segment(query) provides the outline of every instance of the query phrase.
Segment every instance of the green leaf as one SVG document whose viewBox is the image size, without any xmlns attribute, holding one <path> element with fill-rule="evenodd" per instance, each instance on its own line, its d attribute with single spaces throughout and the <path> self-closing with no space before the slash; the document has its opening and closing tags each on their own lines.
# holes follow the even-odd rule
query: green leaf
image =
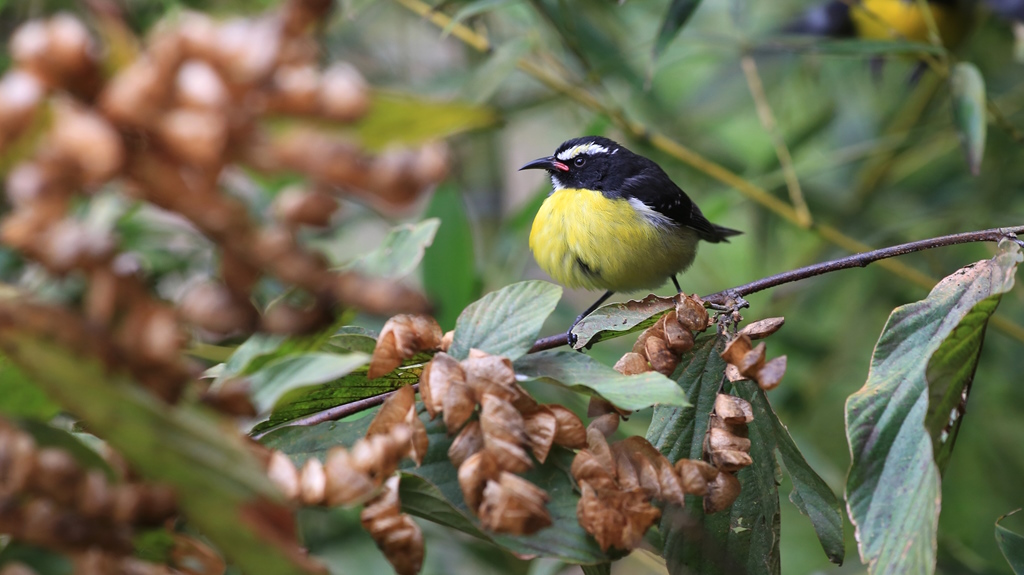
<svg viewBox="0 0 1024 575">
<path fill-rule="evenodd" d="M 675 304 L 674 298 L 667 298 L 651 294 L 641 300 L 635 300 L 603 306 L 594 311 L 573 328 L 573 333 L 577 336 L 576 349 L 581 349 L 602 341 L 619 337 L 645 329 L 657 322 L 661 315 L 674 308 Z"/>
<path fill-rule="evenodd" d="M 426 211 L 426 216 L 440 219 L 441 223 L 431 247 L 424 255 L 422 266 L 424 290 L 436 309 L 436 318 L 444 330 L 453 329 L 460 312 L 480 295 L 481 283 L 476 267 L 474 248 L 474 236 L 461 194 L 449 185 L 442 185 L 435 193 Z"/>
<path fill-rule="evenodd" d="M 545 321 L 554 309 L 563 292 L 561 287 L 544 281 L 532 280 L 517 283 L 488 294 L 467 307 L 459 316 L 456 325 L 453 342 L 448 353 L 458 359 L 465 359 L 470 349 L 474 348 L 514 360 L 522 356 L 531 348 Z"/>
<path fill-rule="evenodd" d="M 702 0 L 672 0 L 669 6 L 655 41 L 653 54 L 656 59 L 676 36 L 699 6 Z"/>
<path fill-rule="evenodd" d="M 169 406 L 120 374 L 110 373 L 93 358 L 80 357 L 42 337 L 20 331 L 10 323 L 0 321 L 0 343 L 9 354 L 54 400 L 81 418 L 84 424 L 126 457 L 145 479 L 167 483 L 175 487 L 180 507 L 190 523 L 214 544 L 227 560 L 252 575 L 309 572 L 307 559 L 300 558 L 296 550 L 287 550 L 280 542 L 278 529 L 288 528 L 272 522 L 291 515 L 240 435 L 224 431 L 231 427 L 207 411 L 188 406 Z"/>
<path fill-rule="evenodd" d="M 987 107 L 985 82 L 978 68 L 969 62 L 958 62 L 950 75 L 950 86 L 954 117 L 958 132 L 970 170 L 973 175 L 979 174 L 985 148 L 987 128 Z"/>
<path fill-rule="evenodd" d="M 860 553 L 872 573 L 934 573 L 936 557 L 936 534 L 941 496 L 940 474 L 954 441 L 962 409 L 951 410 L 950 405 L 959 406 L 973 376 L 987 321 L 1004 293 L 1011 288 L 1017 264 L 1022 259 L 1019 246 L 1004 240 L 1002 251 L 993 258 L 963 268 L 939 282 L 925 300 L 894 309 L 875 347 L 866 384 L 848 399 L 846 407 L 847 435 L 853 459 L 847 481 L 847 506 L 856 531 Z"/>
<path fill-rule="evenodd" d="M 745 573 L 750 575 L 779 573 L 779 528 L 778 469 L 774 454 L 776 448 L 774 427 L 771 421 L 770 408 L 763 392 L 752 382 L 742 381 L 726 385 L 724 392 L 745 398 L 752 403 L 755 418 L 748 426 L 753 464 L 736 474 L 742 485 L 741 495 L 730 509 L 711 515 L 704 515 L 701 498 L 688 495 L 685 508 L 672 505 L 665 508 L 660 526 L 664 539 L 663 553 L 670 574 L 720 574 Z M 656 406 L 647 437 L 672 463 L 682 458 L 698 459 L 702 457 L 704 436 L 717 394 L 723 384 L 725 365 L 719 354 L 724 347 L 724 339 L 710 333 L 697 339 L 693 350 L 683 357 L 684 370 L 679 381 L 693 407 Z"/>
<path fill-rule="evenodd" d="M 354 269 L 366 275 L 392 279 L 402 278 L 412 272 L 423 258 L 426 248 L 431 245 L 441 221 L 436 218 L 428 218 L 416 224 L 404 224 L 394 227 L 388 234 L 377 249 L 353 263 Z"/>
<path fill-rule="evenodd" d="M 249 375 L 286 356 L 327 349 L 329 340 L 338 333 L 343 333 L 344 326 L 351 318 L 349 314 L 341 314 L 335 323 L 319 332 L 308 335 L 288 337 L 258 333 L 253 335 L 237 348 L 225 364 L 216 373 L 215 386 L 233 377 Z"/>
<path fill-rule="evenodd" d="M 806 516 L 810 519 L 818 538 L 829 561 L 842 566 L 845 556 L 842 509 L 839 500 L 829 486 L 809 465 L 790 435 L 788 430 L 771 407 L 766 404 L 765 413 L 769 418 L 773 427 L 777 450 L 793 484 L 793 489 L 789 497 L 790 501 Z"/>
<path fill-rule="evenodd" d="M 419 145 L 431 140 L 442 139 L 458 133 L 495 125 L 499 118 L 490 108 L 459 102 L 430 100 L 416 95 L 382 92 L 376 92 L 373 96 L 372 106 L 369 113 L 356 123 L 355 128 L 362 145 L 372 150 L 381 150 L 390 145 Z"/>
<path fill-rule="evenodd" d="M 579 525 L 575 515 L 578 498 L 569 475 L 573 452 L 560 448 L 553 449 L 544 465 L 537 465 L 522 476 L 546 490 L 550 497 L 548 508 L 553 520 L 551 527 L 529 536 L 496 535 L 482 530 L 476 517 L 465 505 L 455 469 L 446 453 L 452 442 L 441 419 L 431 422 L 425 412 L 419 415 L 426 425 L 430 445 L 421 466 L 415 467 L 408 460 L 403 467 L 400 495 L 404 511 L 453 528 L 496 544 L 518 555 L 550 557 L 571 563 L 594 564 L 605 562 L 609 559 Z M 309 457 L 325 458 L 326 450 L 338 445 L 349 445 L 366 433 L 371 417 L 351 422 L 329 422 L 310 427 L 291 428 L 273 432 L 261 440 L 268 447 L 283 451 L 299 466 Z"/>
<path fill-rule="evenodd" d="M 622 409 L 637 410 L 657 404 L 680 406 L 689 406 L 684 390 L 674 382 L 656 371 L 627 376 L 620 373 L 587 355 L 578 352 L 561 350 L 541 352 L 520 357 L 513 364 L 518 375 L 564 386 L 574 390 L 599 395 Z"/>
<path fill-rule="evenodd" d="M 0 412 L 6 416 L 19 419 L 32 419 L 40 421 L 48 421 L 60 412 L 60 407 L 49 399 L 41 388 L 25 375 L 19 367 L 0 355 Z"/>
<path fill-rule="evenodd" d="M 1009 564 L 1015 575 L 1024 575 L 1024 537 L 1004 527 L 1000 524 L 1004 519 L 1020 511 L 1020 508 L 997 519 L 995 523 L 995 535 L 996 541 L 1003 555 Z"/>
<path fill-rule="evenodd" d="M 355 352 L 343 355 L 319 352 L 313 352 L 287 356 L 270 363 L 260 370 L 248 376 L 251 386 L 251 398 L 258 413 L 264 413 L 271 409 L 284 394 L 293 390 L 337 380 L 368 363 L 371 356 L 364 353 Z"/>
<path fill-rule="evenodd" d="M 367 379 L 367 373 L 365 368 L 322 385 L 307 389 L 294 390 L 281 398 L 268 419 L 258 424 L 253 428 L 252 433 L 261 433 L 303 417 L 397 389 L 403 386 L 418 383 L 421 367 L 407 369 L 397 369 L 381 377 L 371 380 Z M 420 355 L 409 361 L 422 362 L 429 360 L 429 356 Z"/>
</svg>

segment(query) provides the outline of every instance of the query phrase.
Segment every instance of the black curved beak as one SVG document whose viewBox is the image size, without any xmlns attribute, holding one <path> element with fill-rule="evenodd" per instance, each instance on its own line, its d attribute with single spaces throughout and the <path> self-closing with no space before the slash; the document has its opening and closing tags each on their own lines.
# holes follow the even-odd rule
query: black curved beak
<svg viewBox="0 0 1024 575">
<path fill-rule="evenodd" d="M 552 172 L 557 171 L 561 171 L 565 172 L 569 170 L 567 165 L 557 160 L 552 155 L 547 157 L 541 158 L 532 161 L 519 168 L 519 171 L 530 169 L 543 169 Z"/>
</svg>

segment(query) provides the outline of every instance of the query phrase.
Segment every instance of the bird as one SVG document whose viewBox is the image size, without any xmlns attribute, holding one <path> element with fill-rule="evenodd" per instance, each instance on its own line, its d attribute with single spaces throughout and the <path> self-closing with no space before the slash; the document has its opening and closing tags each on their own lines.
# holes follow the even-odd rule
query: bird
<svg viewBox="0 0 1024 575">
<path fill-rule="evenodd" d="M 550 175 L 552 190 L 541 206 L 534 220 L 529 239 L 529 246 L 539 267 L 566 287 L 607 291 L 577 318 L 567 332 L 567 343 L 574 347 L 576 340 L 573 330 L 580 321 L 595 310 L 614 293 L 656 288 L 670 278 L 679 292 L 683 292 L 676 276 L 687 269 L 694 261 L 699 241 L 719 243 L 743 232 L 711 223 L 696 205 L 655 161 L 633 152 L 613 140 L 598 136 L 585 136 L 564 141 L 553 155 L 535 159 L 518 170 L 543 169 Z"/>
<path fill-rule="evenodd" d="M 929 41 L 929 26 L 927 17 L 916 0 L 831 0 L 810 8 L 798 19 L 786 27 L 785 31 L 791 33 L 838 37 L 857 37 L 870 40 L 900 39 L 925 43 Z M 962 41 L 970 27 L 972 3 L 965 0 L 928 0 L 927 4 L 939 35 L 944 45 L 954 47 Z"/>
</svg>

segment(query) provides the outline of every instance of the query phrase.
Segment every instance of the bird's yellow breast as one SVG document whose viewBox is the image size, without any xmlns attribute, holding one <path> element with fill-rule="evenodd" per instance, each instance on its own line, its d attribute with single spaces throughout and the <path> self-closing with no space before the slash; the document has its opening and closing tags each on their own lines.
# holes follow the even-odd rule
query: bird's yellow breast
<svg viewBox="0 0 1024 575">
<path fill-rule="evenodd" d="M 929 42 L 929 31 L 926 19 L 917 2 L 913 0 L 863 0 L 858 4 L 854 4 L 850 13 L 859 37 L 870 39 L 903 39 L 920 42 Z M 939 34 L 944 44 L 950 46 L 957 44 L 963 37 L 967 25 L 964 21 L 965 15 L 948 6 L 929 4 Z"/>
<path fill-rule="evenodd" d="M 530 247 L 539 266 L 557 281 L 569 287 L 618 291 L 633 291 L 661 286 L 672 275 L 686 269 L 694 259 L 698 237 L 694 230 L 674 225 L 653 223 L 625 199 L 609 199 L 597 191 L 578 189 L 559 189 L 546 199 L 535 218 L 529 240 Z"/>
</svg>

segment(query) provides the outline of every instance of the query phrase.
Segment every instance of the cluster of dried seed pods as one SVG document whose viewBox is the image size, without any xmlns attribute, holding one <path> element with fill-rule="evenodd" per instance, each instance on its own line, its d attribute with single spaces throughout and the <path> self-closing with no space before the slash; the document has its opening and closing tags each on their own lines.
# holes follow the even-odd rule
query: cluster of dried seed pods
<svg viewBox="0 0 1024 575">
<path fill-rule="evenodd" d="M 756 381 L 761 388 L 768 391 L 778 386 L 785 372 L 787 364 L 787 356 L 781 356 L 765 362 L 766 345 L 763 341 L 754 347 L 752 340 L 764 338 L 778 330 L 784 323 L 784 318 L 767 318 L 747 325 L 731 339 L 720 355 L 728 362 L 726 373 L 731 382 L 746 379 Z"/>
<path fill-rule="evenodd" d="M 708 484 L 708 493 L 704 501 L 705 513 L 713 513 L 729 507 L 740 493 L 740 484 L 733 474 L 753 463 L 749 453 L 751 445 L 748 435 L 747 424 L 753 420 L 753 412 L 750 404 L 745 399 L 726 394 L 719 394 L 716 398 L 715 407 L 710 416 L 709 426 L 704 443 L 704 455 L 719 472 Z"/>
<path fill-rule="evenodd" d="M 114 482 L 103 469 L 84 469 L 69 452 L 58 447 L 40 447 L 31 436 L 0 419 L 0 531 L 17 541 L 75 555 L 92 549 L 115 558 L 128 558 L 134 551 L 133 537 L 138 527 L 154 526 L 177 514 L 176 498 L 172 490 L 163 486 L 125 480 Z M 145 574 L 159 571 L 138 571 Z"/>
<path fill-rule="evenodd" d="M 698 296 L 688 296 L 679 293 L 675 308 L 659 318 L 658 322 L 641 333 L 631 352 L 626 353 L 615 365 L 616 370 L 626 375 L 631 375 L 654 370 L 669 377 L 679 364 L 681 356 L 694 346 L 694 333 L 705 331 L 709 324 L 709 318 L 702 301 Z"/>
<path fill-rule="evenodd" d="M 214 334 L 235 334 L 256 329 L 281 333 L 306 333 L 330 322 L 338 302 L 381 314 L 427 309 L 423 296 L 395 282 L 367 278 L 350 271 L 333 271 L 324 257 L 298 243 L 295 232 L 298 226 L 326 224 L 338 203 L 328 192 L 368 194 L 392 205 L 406 203 L 444 176 L 447 162 L 444 151 L 436 146 L 373 156 L 335 132 L 311 132 L 314 121 L 350 122 L 365 114 L 370 105 L 369 88 L 357 70 L 342 62 L 321 70 L 314 30 L 331 6 L 319 0 L 290 0 L 265 14 L 219 22 L 199 13 L 179 12 L 156 25 L 146 43 L 138 48 L 126 25 L 112 12 L 97 16 L 110 47 L 97 42 L 83 23 L 67 13 L 23 24 L 11 35 L 10 50 L 13 65 L 0 79 L 0 152 L 13 162 L 4 187 L 12 208 L 0 224 L 0 241 L 43 265 L 52 275 L 76 274 L 88 280 L 80 323 L 105 340 L 138 379 L 164 399 L 175 401 L 190 377 L 181 355 L 187 341 L 184 323 Z M 173 307 L 153 296 L 132 257 L 119 252 L 116 238 L 75 218 L 72 208 L 77 199 L 115 180 L 130 195 L 184 217 L 218 247 L 221 277 L 197 284 Z M 220 190 L 221 179 L 237 164 L 268 172 L 301 172 L 311 183 L 311 191 L 290 188 L 277 200 L 274 213 L 278 221 L 261 228 L 242 201 Z M 261 316 L 250 301 L 254 287 L 264 274 L 301 289 L 298 297 L 275 304 Z M 276 120 L 291 115 L 293 124 Z"/>
<path fill-rule="evenodd" d="M 324 463 L 315 458 L 308 458 L 300 471 L 284 453 L 275 450 L 268 455 L 267 474 L 289 500 L 310 506 L 319 505 L 335 506 L 365 504 L 361 514 L 362 524 L 377 543 L 385 556 L 400 575 L 411 575 L 419 572 L 424 556 L 422 532 L 409 516 L 401 513 L 398 495 L 399 478 L 395 473 L 401 460 L 409 457 L 419 464 L 429 445 L 425 427 L 415 412 L 415 391 L 408 385 L 389 397 L 372 421 L 365 437 L 355 442 L 350 448 L 336 447 L 328 451 Z"/>
<path fill-rule="evenodd" d="M 419 352 L 435 350 L 441 347 L 443 335 L 440 326 L 434 318 L 424 315 L 401 314 L 392 317 L 385 323 L 378 337 L 371 360 L 367 377 L 372 379 L 385 375 L 401 365 L 402 361 L 412 358 Z"/>
<path fill-rule="evenodd" d="M 533 460 L 527 450 L 543 464 L 554 444 L 576 449 L 585 445 L 585 432 L 582 422 L 569 410 L 559 405 L 540 405 L 519 385 L 509 359 L 472 349 L 467 360 L 460 361 L 441 351 L 425 366 L 420 381 L 420 394 L 431 418 L 441 414 L 449 434 L 457 434 L 448 452 L 451 461 L 458 469 L 458 478 L 466 504 L 479 518 L 485 529 L 501 533 L 530 534 L 550 525 L 551 519 L 546 507 L 547 494 L 538 487 L 516 475 L 532 468 Z"/>
</svg>

